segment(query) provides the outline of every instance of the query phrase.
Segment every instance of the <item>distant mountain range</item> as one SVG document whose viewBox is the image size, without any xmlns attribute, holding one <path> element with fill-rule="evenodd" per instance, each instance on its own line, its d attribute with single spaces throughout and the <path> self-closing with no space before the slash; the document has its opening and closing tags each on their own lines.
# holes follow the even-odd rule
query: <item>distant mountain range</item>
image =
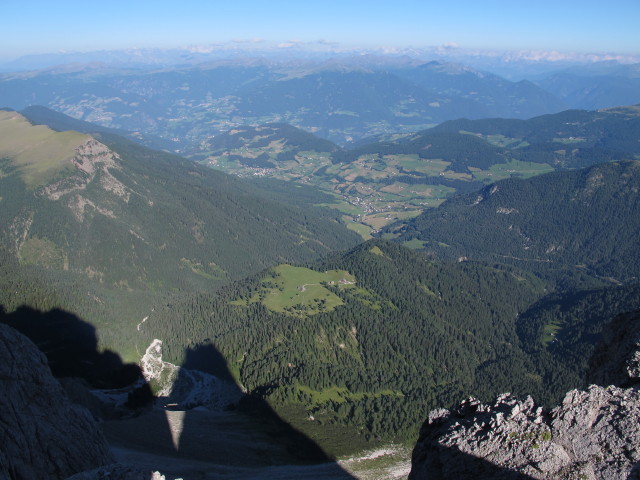
<svg viewBox="0 0 640 480">
<path fill-rule="evenodd" d="M 640 103 L 640 63 L 622 65 L 615 62 L 605 62 L 605 63 L 571 67 L 542 77 L 535 83 L 541 87 L 574 108 L 589 109 L 594 109 Z"/>
<path fill-rule="evenodd" d="M 106 127 L 132 131 L 144 136 L 156 136 L 173 143 L 173 150 L 189 155 L 206 152 L 206 143 L 222 131 L 242 125 L 253 125 L 270 122 L 287 122 L 342 144 L 378 133 L 413 131 L 456 118 L 512 117 L 523 118 L 564 110 L 568 105 L 529 81 L 513 82 L 497 76 L 452 63 L 402 61 L 398 63 L 367 64 L 336 62 L 313 63 L 309 62 L 274 63 L 263 60 L 239 60 L 189 66 L 149 69 L 115 69 L 104 64 L 69 65 L 31 72 L 5 74 L 0 76 L 0 105 L 20 110 L 31 105 L 43 105 L 76 118 L 93 122 Z M 166 144 L 146 143 L 154 147 L 169 148 Z"/>
<path fill-rule="evenodd" d="M 566 52 L 537 50 L 509 50 L 497 51 L 460 48 L 454 44 L 423 48 L 393 48 L 389 47 L 375 48 L 350 48 L 326 41 L 277 43 L 249 40 L 169 49 L 133 48 L 122 50 L 78 52 L 71 51 L 28 55 L 0 64 L 0 71 L 20 71 L 42 69 L 58 65 L 100 62 L 116 68 L 121 67 L 146 68 L 196 64 L 222 60 L 230 62 L 245 58 L 265 58 L 272 62 L 282 62 L 301 61 L 318 63 L 327 61 L 366 65 L 398 64 L 412 62 L 439 61 L 465 64 L 477 69 L 494 72 L 507 78 L 519 78 L 556 71 L 578 65 L 588 65 L 609 62 L 618 62 L 625 64 L 640 62 L 640 56 L 627 54 Z"/>
<path fill-rule="evenodd" d="M 525 119 L 573 108 L 594 109 L 639 103 L 638 64 L 598 63 L 558 70 L 516 81 L 456 62 L 419 60 L 405 56 L 384 56 L 301 58 L 288 60 L 263 58 L 210 59 L 195 52 L 181 63 L 176 56 L 172 62 L 152 61 L 143 68 L 117 63 L 79 63 L 54 66 L 46 69 L 0 75 L 0 105 L 20 110 L 31 105 L 43 105 L 76 118 L 111 128 L 133 132 L 145 145 L 177 152 L 187 156 L 206 154 L 212 138 L 227 130 L 242 126 L 255 126 L 266 123 L 287 123 L 345 146 L 370 136 L 414 132 L 452 119 L 509 118 Z"/>
</svg>

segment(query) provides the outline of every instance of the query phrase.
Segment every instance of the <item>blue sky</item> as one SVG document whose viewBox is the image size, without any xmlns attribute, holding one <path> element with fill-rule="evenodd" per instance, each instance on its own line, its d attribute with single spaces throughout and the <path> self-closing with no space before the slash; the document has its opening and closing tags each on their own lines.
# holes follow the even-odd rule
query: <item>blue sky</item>
<svg viewBox="0 0 640 480">
<path fill-rule="evenodd" d="M 415 1 L 283 0 L 182 0 L 178 1 L 120 0 L 100 1 L 0 0 L 0 58 L 6 60 L 33 53 L 49 53 L 59 51 L 83 51 L 140 47 L 177 47 L 245 40 L 272 42 L 334 42 L 344 47 L 425 47 L 454 44 L 462 48 L 513 50 L 525 49 L 630 54 L 640 54 L 640 0 L 554 0 L 465 0 Z"/>
</svg>

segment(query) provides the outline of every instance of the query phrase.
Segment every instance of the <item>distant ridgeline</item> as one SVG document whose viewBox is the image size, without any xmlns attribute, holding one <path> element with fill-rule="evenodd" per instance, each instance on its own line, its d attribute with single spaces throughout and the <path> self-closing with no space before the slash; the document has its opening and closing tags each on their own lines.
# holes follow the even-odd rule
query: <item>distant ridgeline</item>
<svg viewBox="0 0 640 480">
<path fill-rule="evenodd" d="M 168 145 L 186 155 L 206 153 L 208 141 L 219 132 L 235 127 L 283 121 L 317 133 L 340 144 L 379 133 L 415 131 L 453 118 L 528 117 L 568 109 L 568 104 L 529 81 L 513 82 L 487 72 L 479 72 L 462 65 L 433 62 L 420 64 L 415 61 L 367 66 L 334 60 L 315 64 L 311 61 L 284 63 L 242 59 L 208 64 L 148 70 L 119 69 L 102 65 L 77 65 L 42 71 L 0 75 L 0 105 L 21 109 L 34 104 L 46 106 L 80 119 L 98 123 L 103 126 L 141 133 L 147 145 L 169 149 Z"/>
</svg>

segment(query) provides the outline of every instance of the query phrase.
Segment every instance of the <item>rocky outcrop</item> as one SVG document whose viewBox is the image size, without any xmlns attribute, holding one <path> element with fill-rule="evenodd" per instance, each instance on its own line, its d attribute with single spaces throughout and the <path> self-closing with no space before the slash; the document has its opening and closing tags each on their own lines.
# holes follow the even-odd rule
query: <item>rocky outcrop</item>
<svg viewBox="0 0 640 480">
<path fill-rule="evenodd" d="M 52 375 L 45 357 L 29 339 L 6 325 L 0 323 L 0 382 L 2 386 L 0 398 L 0 478 L 9 478 L 13 480 L 52 479 L 64 479 L 76 473 L 114 462 L 109 447 L 97 425 L 87 410 L 71 403 L 60 384 Z"/>
<path fill-rule="evenodd" d="M 165 404 L 171 404 L 182 409 L 189 409 L 199 406 L 205 406 L 210 410 L 223 410 L 230 405 L 238 403 L 243 393 L 234 384 L 207 373 L 192 369 L 177 366 L 162 359 L 162 340 L 154 339 L 141 359 L 140 365 L 144 379 L 149 383 L 160 403 Z"/>
<path fill-rule="evenodd" d="M 494 404 L 484 404 L 472 398 L 450 411 L 443 409 L 432 411 L 421 430 L 419 440 L 413 452 L 410 479 L 470 479 L 485 478 L 508 479 L 640 479 L 640 386 L 630 384 L 637 379 L 640 315 L 636 313 L 617 318 L 603 336 L 603 341 L 590 363 L 597 367 L 594 373 L 598 379 L 613 378 L 626 384 L 628 388 L 592 385 L 586 390 L 573 390 L 567 393 L 561 405 L 550 411 L 537 407 L 531 397 L 522 400 L 507 394 L 499 396 Z M 622 373 L 613 373 L 616 368 Z"/>
</svg>

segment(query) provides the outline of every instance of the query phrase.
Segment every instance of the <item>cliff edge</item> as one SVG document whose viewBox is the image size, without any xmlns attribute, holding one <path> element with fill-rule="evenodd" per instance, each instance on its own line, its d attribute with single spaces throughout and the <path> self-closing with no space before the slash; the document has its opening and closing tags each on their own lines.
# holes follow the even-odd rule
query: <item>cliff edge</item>
<svg viewBox="0 0 640 480">
<path fill-rule="evenodd" d="M 410 480 L 441 479 L 572 479 L 640 479 L 640 318 L 640 311 L 620 316 L 613 320 L 603 334 L 602 340 L 590 362 L 591 370 L 588 380 L 602 382 L 613 380 L 621 386 L 600 386 L 593 384 L 586 390 L 573 390 L 567 393 L 561 405 L 549 411 L 535 405 L 531 396 L 523 400 L 508 394 L 500 395 L 493 404 L 484 404 L 471 397 L 452 410 L 441 409 L 432 411 L 421 429 L 419 439 L 413 451 Z"/>
<path fill-rule="evenodd" d="M 0 382 L 3 391 L 0 397 L 0 479 L 24 480 L 39 479 L 63 479 L 80 472 L 113 462 L 109 447 L 99 427 L 86 409 L 71 403 L 61 385 L 52 375 L 45 356 L 28 338 L 4 324 L 0 324 Z"/>
</svg>

